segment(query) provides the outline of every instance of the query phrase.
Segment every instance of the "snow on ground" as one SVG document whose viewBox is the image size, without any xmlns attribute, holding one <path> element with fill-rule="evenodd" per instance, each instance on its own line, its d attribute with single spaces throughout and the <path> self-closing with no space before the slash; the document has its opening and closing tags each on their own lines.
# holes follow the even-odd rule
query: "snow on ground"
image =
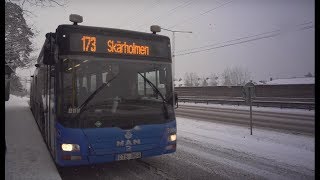
<svg viewBox="0 0 320 180">
<path fill-rule="evenodd" d="M 50 155 L 48 150 L 42 138 L 32 114 L 30 110 L 27 102 L 30 98 L 23 97 L 23 98 L 11 95 L 10 100 L 5 103 L 5 111 L 6 115 L 5 124 L 5 135 L 7 147 L 7 151 L 5 159 L 5 179 L 40 179 L 57 180 L 61 179 L 61 178 Z"/>
<path fill-rule="evenodd" d="M 313 115 L 315 114 L 315 110 L 299 109 L 284 108 L 270 107 L 262 107 L 252 106 L 252 111 L 272 112 L 277 113 L 285 113 L 296 114 Z M 215 104 L 197 103 L 179 102 L 179 105 L 199 106 L 202 107 L 209 107 L 225 109 L 242 110 L 249 110 L 249 106 L 237 105 L 227 105 Z"/>
<path fill-rule="evenodd" d="M 267 85 L 274 85 L 291 84 L 315 84 L 315 78 L 313 77 L 301 77 L 297 78 L 287 78 L 279 79 L 275 79 L 271 81 L 266 82 Z"/>
<path fill-rule="evenodd" d="M 315 141 L 314 137 L 281 133 L 272 131 L 257 129 L 253 129 L 253 135 L 250 135 L 250 129 L 248 128 L 231 125 L 227 125 L 216 123 L 200 121 L 177 117 L 178 139 L 179 141 L 179 136 L 197 141 L 206 146 L 220 146 L 223 148 L 254 155 L 255 156 L 273 160 L 280 163 L 284 163 L 314 171 L 315 163 Z"/>
<path fill-rule="evenodd" d="M 233 159 L 226 159 L 219 156 L 215 156 L 210 153 L 200 151 L 195 152 L 196 150 L 185 145 L 179 146 L 179 140 L 185 138 L 202 146 L 214 149 L 220 148 L 229 152 L 236 154 L 246 154 L 253 158 L 269 160 L 265 162 L 277 162 L 274 164 L 284 164 L 297 171 L 297 170 L 310 176 L 314 173 L 315 161 L 314 155 L 315 153 L 315 146 L 314 137 L 300 135 L 296 135 L 254 128 L 251 136 L 249 128 L 195 120 L 177 117 L 178 141 L 178 148 L 193 154 L 198 154 L 203 158 L 233 166 L 236 169 L 240 169 L 254 173 L 258 175 L 262 173 L 263 177 L 276 178 L 277 180 L 277 175 L 261 169 L 237 161 Z M 27 104 L 28 98 L 22 98 L 11 95 L 10 101 L 6 102 L 6 129 L 7 153 L 5 163 L 5 173 L 6 179 L 61 179 L 56 169 L 42 138 Z M 287 111 L 297 113 L 315 113 L 309 111 L 299 110 L 268 108 L 259 107 L 258 109 L 262 109 L 276 111 Z M 243 108 L 248 109 L 248 107 L 222 105 L 208 105 L 223 108 Z M 242 161 L 247 161 L 244 157 Z"/>
</svg>

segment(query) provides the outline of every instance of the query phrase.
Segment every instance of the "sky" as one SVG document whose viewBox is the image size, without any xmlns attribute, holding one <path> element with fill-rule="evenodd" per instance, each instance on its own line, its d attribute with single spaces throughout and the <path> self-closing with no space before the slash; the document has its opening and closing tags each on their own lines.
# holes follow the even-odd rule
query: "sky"
<svg viewBox="0 0 320 180">
<path fill-rule="evenodd" d="M 78 14 L 84 17 L 82 25 L 126 29 L 145 32 L 150 32 L 150 25 L 156 24 L 166 29 L 184 31 L 192 31 L 192 33 L 175 33 L 175 52 L 174 65 L 176 78 L 183 78 L 186 72 L 195 72 L 201 77 L 208 77 L 211 73 L 219 75 L 227 68 L 238 67 L 245 69 L 250 73 L 252 80 L 256 81 L 279 78 L 302 77 L 310 71 L 314 76 L 315 66 L 315 32 L 314 28 L 315 8 L 314 1 L 310 0 L 190 0 L 121 0 L 115 1 L 107 0 L 67 0 L 65 6 L 45 7 L 32 7 L 25 3 L 24 8 L 31 12 L 26 17 L 28 23 L 38 32 L 34 40 L 37 55 L 41 49 L 46 32 L 54 32 L 59 24 L 70 24 L 69 14 Z M 173 44 L 172 32 L 162 30 L 159 34 L 168 36 Z M 265 37 L 273 34 L 274 30 L 280 33 L 275 36 Z M 28 76 L 30 71 L 24 71 Z M 240 40 L 230 41 L 240 38 Z M 243 38 L 249 36 L 249 39 Z M 253 37 L 257 39 L 252 41 Z M 199 50 L 201 52 L 193 52 Z"/>
</svg>

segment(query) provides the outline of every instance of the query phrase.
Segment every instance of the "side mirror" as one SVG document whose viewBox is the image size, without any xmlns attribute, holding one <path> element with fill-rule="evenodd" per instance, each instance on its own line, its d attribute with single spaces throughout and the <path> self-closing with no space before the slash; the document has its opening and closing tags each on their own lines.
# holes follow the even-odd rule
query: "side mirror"
<svg viewBox="0 0 320 180">
<path fill-rule="evenodd" d="M 55 33 L 47 33 L 46 36 L 46 43 L 44 49 L 44 54 L 43 63 L 46 65 L 53 65 L 55 63 L 54 58 L 54 37 Z"/>
</svg>

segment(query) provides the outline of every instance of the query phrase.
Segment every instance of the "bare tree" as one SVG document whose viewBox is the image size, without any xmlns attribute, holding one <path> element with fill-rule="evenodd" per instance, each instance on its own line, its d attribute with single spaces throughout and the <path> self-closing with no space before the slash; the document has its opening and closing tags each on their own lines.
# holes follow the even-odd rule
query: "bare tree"
<svg viewBox="0 0 320 180">
<path fill-rule="evenodd" d="M 208 85 L 211 86 L 217 86 L 218 84 L 217 80 L 218 82 L 218 76 L 216 74 L 212 73 L 211 73 L 208 79 L 209 79 Z"/>
<path fill-rule="evenodd" d="M 25 9 L 23 8 L 25 4 L 29 4 L 31 6 L 48 7 L 53 7 L 57 5 L 60 6 L 65 6 L 67 4 L 68 0 L 5 0 L 8 2 L 13 2 L 17 4 L 22 8 Z"/>
<path fill-rule="evenodd" d="M 227 67 L 222 74 L 223 81 L 223 85 L 227 86 L 238 85 L 243 85 L 247 82 L 249 82 L 250 78 L 250 72 L 246 69 L 239 67 L 235 67 L 231 68 Z"/>
<path fill-rule="evenodd" d="M 209 78 L 202 77 L 204 78 L 201 79 L 203 79 L 202 83 L 202 87 L 204 87 L 208 86 L 208 82 Z"/>
<path fill-rule="evenodd" d="M 197 73 L 192 72 L 190 73 L 186 72 L 184 78 L 185 82 L 185 86 L 188 87 L 200 86 L 199 85 L 199 81 L 198 83 L 199 75 L 198 77 Z"/>
<path fill-rule="evenodd" d="M 199 87 L 200 86 L 201 78 L 200 78 L 196 76 L 195 77 L 196 79 L 194 85 L 195 87 Z"/>
<path fill-rule="evenodd" d="M 10 93 L 14 95 L 20 96 L 24 96 L 28 94 L 27 90 L 24 88 L 21 82 L 21 78 L 19 77 L 15 74 L 14 73 L 11 77 L 10 84 Z"/>
</svg>

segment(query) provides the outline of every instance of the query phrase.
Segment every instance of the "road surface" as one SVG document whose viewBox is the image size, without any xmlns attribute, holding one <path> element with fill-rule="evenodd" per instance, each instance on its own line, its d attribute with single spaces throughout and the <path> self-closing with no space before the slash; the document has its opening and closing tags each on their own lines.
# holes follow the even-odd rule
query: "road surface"
<svg viewBox="0 0 320 180">
<path fill-rule="evenodd" d="M 297 133 L 301 133 L 314 136 L 315 124 L 315 118 L 314 111 L 301 110 L 296 112 L 286 109 L 282 111 L 273 112 L 271 111 L 262 111 L 268 109 L 276 109 L 278 108 L 273 108 L 253 107 L 252 114 L 252 122 L 254 127 L 266 128 L 270 129 L 283 131 Z M 187 105 L 180 105 L 176 112 L 177 116 L 208 121 L 213 122 L 218 122 L 234 124 L 250 127 L 250 112 L 248 107 L 237 108 L 237 106 L 227 106 L 224 108 L 212 106 L 202 105 L 194 105 L 187 103 Z"/>
</svg>

